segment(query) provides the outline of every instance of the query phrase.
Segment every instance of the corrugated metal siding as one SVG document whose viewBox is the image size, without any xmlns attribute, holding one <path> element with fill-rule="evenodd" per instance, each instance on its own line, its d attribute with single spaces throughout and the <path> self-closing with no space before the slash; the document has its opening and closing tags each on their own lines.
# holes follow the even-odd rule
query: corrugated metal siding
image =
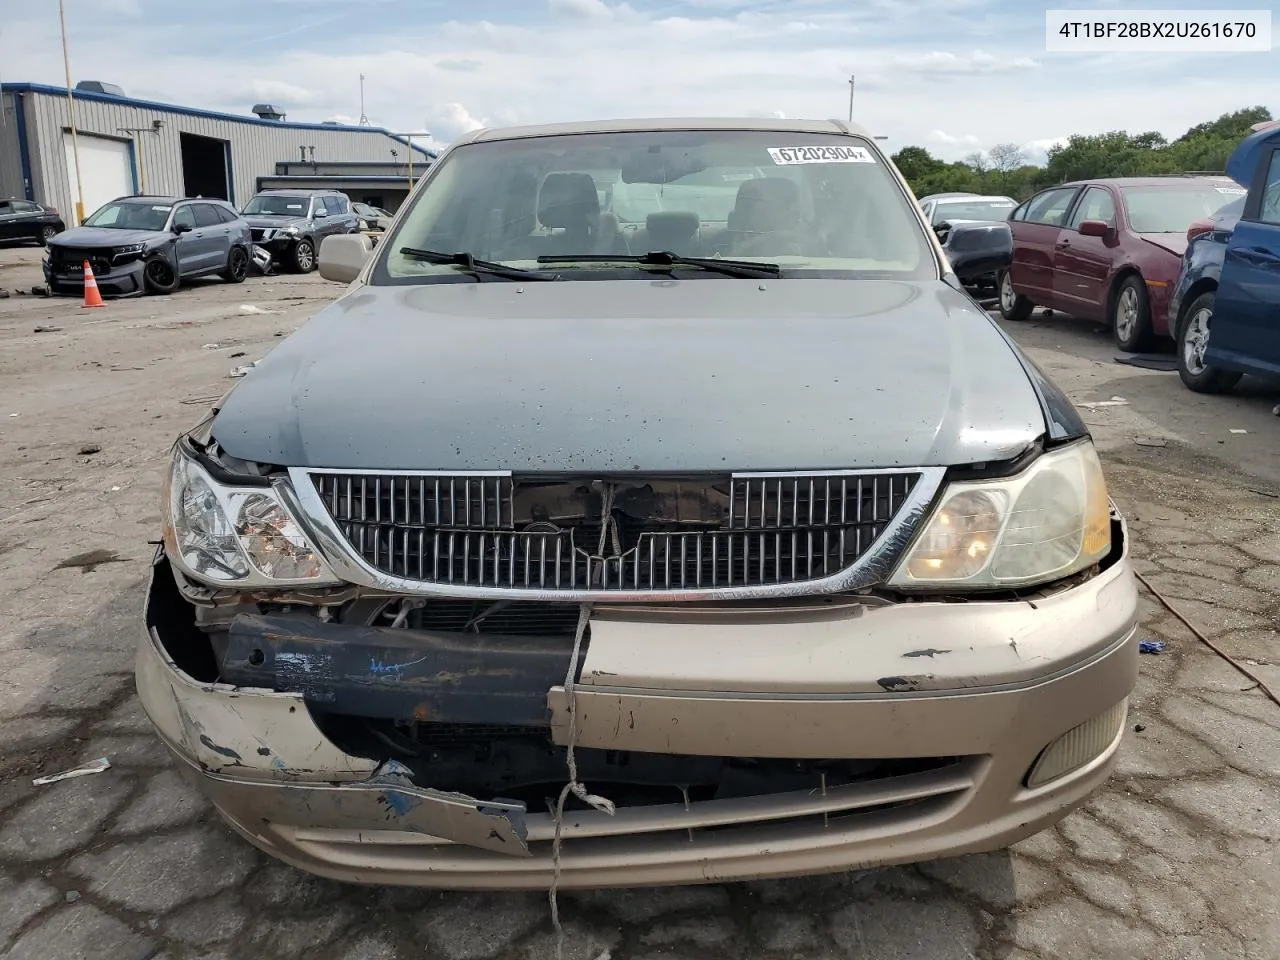
<svg viewBox="0 0 1280 960">
<path fill-rule="evenodd" d="M 25 197 L 21 166 L 18 125 L 15 94 L 5 93 L 0 98 L 0 197 Z"/>
<path fill-rule="evenodd" d="M 253 195 L 258 177 L 274 174 L 277 162 L 299 158 L 299 147 L 314 145 L 316 161 L 365 162 L 390 162 L 393 148 L 403 157 L 407 148 L 401 142 L 381 132 L 338 127 L 321 130 L 270 126 L 133 106 L 129 104 L 76 99 L 77 128 L 82 133 L 134 140 L 140 175 L 145 176 L 145 193 L 185 196 L 179 134 L 189 133 L 230 142 L 233 201 L 240 206 Z M 35 131 L 31 144 L 31 165 L 37 198 L 61 208 L 74 211 L 73 187 L 69 186 L 62 134 L 69 126 L 68 98 L 35 93 L 27 95 L 28 123 Z M 159 133 L 121 134 L 120 128 L 149 128 L 156 119 L 165 122 Z"/>
</svg>

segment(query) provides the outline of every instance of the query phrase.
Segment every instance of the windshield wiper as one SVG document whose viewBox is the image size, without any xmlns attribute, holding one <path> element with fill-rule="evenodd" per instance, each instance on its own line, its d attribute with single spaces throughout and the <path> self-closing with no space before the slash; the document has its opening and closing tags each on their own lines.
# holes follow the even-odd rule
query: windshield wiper
<svg viewBox="0 0 1280 960">
<path fill-rule="evenodd" d="M 670 251 L 651 251 L 642 255 L 593 254 L 571 255 L 539 256 L 536 262 L 550 264 L 579 262 L 598 263 L 614 262 L 658 266 L 691 266 L 736 277 L 751 278 L 781 276 L 781 267 L 775 263 L 703 257 L 686 257 Z"/>
<path fill-rule="evenodd" d="M 514 280 L 523 280 L 552 281 L 562 279 L 559 275 L 506 265 L 496 262 L 478 259 L 466 252 L 447 253 L 405 246 L 399 249 L 399 253 L 410 258 L 434 264 L 454 265 L 479 278 L 483 275 L 493 276 Z"/>
</svg>

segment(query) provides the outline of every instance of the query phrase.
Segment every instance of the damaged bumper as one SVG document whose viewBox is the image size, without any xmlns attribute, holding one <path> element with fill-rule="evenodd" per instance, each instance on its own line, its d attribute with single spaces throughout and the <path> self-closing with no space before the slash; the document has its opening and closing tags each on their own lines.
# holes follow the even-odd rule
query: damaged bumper
<svg viewBox="0 0 1280 960">
<path fill-rule="evenodd" d="M 771 787 L 752 786 L 656 802 L 619 803 L 615 816 L 582 808 L 565 815 L 560 880 L 562 888 L 672 884 L 802 875 L 997 849 L 1053 823 L 1086 799 L 1107 778 L 1122 736 L 1125 705 L 1137 675 L 1136 593 L 1126 546 L 1116 562 L 1091 579 L 1033 601 L 875 602 L 867 598 L 736 606 L 597 607 L 576 691 L 576 745 L 606 763 L 703 765 L 737 757 L 756 771 L 785 767 Z M 545 888 L 551 883 L 553 822 L 543 806 L 437 782 L 391 750 L 350 749 L 325 720 L 326 712 L 402 715 L 409 710 L 455 726 L 488 721 L 496 741 L 516 729 L 541 733 L 544 749 L 561 758 L 570 733 L 563 679 L 570 653 L 555 641 L 511 645 L 487 635 L 454 645 L 418 631 L 382 631 L 313 622 L 312 630 L 264 615 L 239 614 L 227 634 L 222 663 L 246 663 L 235 684 L 200 682 L 187 671 L 173 615 L 178 596 L 163 558 L 154 575 L 136 673 L 140 698 L 164 742 L 234 828 L 265 851 L 306 870 L 341 880 L 461 888 Z M 1059 776 L 1030 787 L 1030 772 L 1060 738 L 1101 721 L 1107 730 L 1092 757 Z M 588 771 L 581 777 L 592 791 L 609 797 L 611 786 Z"/>
</svg>

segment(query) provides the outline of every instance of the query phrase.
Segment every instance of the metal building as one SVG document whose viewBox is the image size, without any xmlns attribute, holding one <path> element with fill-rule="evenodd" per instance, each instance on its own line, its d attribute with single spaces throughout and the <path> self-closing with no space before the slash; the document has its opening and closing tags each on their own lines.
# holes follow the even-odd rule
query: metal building
<svg viewBox="0 0 1280 960">
<path fill-rule="evenodd" d="M 240 116 L 128 98 L 109 85 L 86 82 L 74 89 L 75 136 L 71 124 L 71 101 L 65 88 L 27 83 L 0 84 L 0 195 L 24 198 L 55 206 L 70 224 L 80 201 L 85 216 L 114 197 L 139 193 L 163 195 L 219 197 L 241 206 L 256 192 L 260 178 L 274 177 L 283 163 L 332 164 L 372 164 L 382 169 L 406 167 L 412 150 L 414 173 L 424 171 L 434 155 L 383 129 L 365 126 L 287 122 L 279 111 L 265 104 L 253 107 L 257 115 Z M 364 190 L 351 195 L 353 199 L 378 199 Z M 341 178 L 330 177 L 328 186 L 343 189 Z M 75 162 L 77 151 L 81 166 L 78 189 Z"/>
</svg>

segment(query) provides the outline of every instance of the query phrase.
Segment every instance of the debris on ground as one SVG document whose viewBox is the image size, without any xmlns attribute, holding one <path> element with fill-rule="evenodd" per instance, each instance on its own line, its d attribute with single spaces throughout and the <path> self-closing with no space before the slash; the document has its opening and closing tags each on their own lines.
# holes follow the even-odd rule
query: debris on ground
<svg viewBox="0 0 1280 960">
<path fill-rule="evenodd" d="M 1177 366 L 1176 358 L 1162 354 L 1122 354 L 1114 357 L 1116 363 L 1159 372 L 1176 372 Z"/>
<path fill-rule="evenodd" d="M 263 308 L 253 304 L 241 304 L 239 307 L 239 312 L 247 314 L 266 314 L 276 312 L 271 310 Z"/>
<path fill-rule="evenodd" d="M 1246 429 L 1235 428 L 1231 428 L 1229 433 L 1241 435 L 1249 433 Z"/>
<path fill-rule="evenodd" d="M 84 776 L 100 773 L 110 768 L 110 763 L 107 757 L 102 757 L 75 768 L 51 775 L 33 779 L 33 785 L 44 785 Z"/>
<path fill-rule="evenodd" d="M 1140 723 L 1134 724 L 1134 732 L 1140 733 L 1146 730 L 1145 725 Z"/>
<path fill-rule="evenodd" d="M 1090 409 L 1117 406 L 1128 405 L 1128 401 L 1124 397 L 1114 396 L 1108 400 L 1099 401 L 1081 402 L 1076 405 Z"/>
<path fill-rule="evenodd" d="M 73 903 L 81 898 L 81 894 L 77 891 L 73 890 L 68 890 L 64 895 L 65 902 L 69 903 Z"/>
<path fill-rule="evenodd" d="M 1167 446 L 1167 442 L 1166 438 L 1147 436 L 1136 436 L 1133 441 L 1138 445 L 1148 447 L 1163 447 Z"/>
<path fill-rule="evenodd" d="M 98 566 L 110 563 L 127 562 L 127 558 L 122 558 L 114 551 L 99 549 L 75 555 L 59 563 L 54 569 L 67 569 L 78 568 L 84 573 L 94 572 Z M 112 490 L 119 490 L 119 487 L 113 487 Z"/>
<path fill-rule="evenodd" d="M 230 354 L 229 357 L 232 358 L 237 358 L 242 357 L 247 355 L 245 351 L 238 351 Z"/>
<path fill-rule="evenodd" d="M 220 348 L 222 344 L 210 342 L 212 343 L 206 343 L 202 345 L 202 349 L 207 350 L 211 350 Z"/>
<path fill-rule="evenodd" d="M 5 299 L 10 297 L 11 295 L 8 290 L 0 288 L 0 299 Z"/>
<path fill-rule="evenodd" d="M 42 285 L 37 285 L 30 288 L 31 294 L 37 296 L 50 296 L 48 288 Z"/>
<path fill-rule="evenodd" d="M 232 368 L 229 374 L 229 378 L 241 378 L 247 375 L 253 368 L 257 366 L 260 361 L 254 361 L 248 364 L 237 366 Z"/>
<path fill-rule="evenodd" d="M 100 445 L 96 444 L 85 444 L 78 449 L 77 454 L 81 456 L 89 456 L 101 452 L 102 449 Z"/>
<path fill-rule="evenodd" d="M 1166 647 L 1165 641 L 1140 641 L 1139 646 L 1139 652 L 1142 654 L 1151 654 L 1153 655 L 1161 653 Z"/>
<path fill-rule="evenodd" d="M 53 325 L 38 325 L 34 328 L 33 332 L 37 333 L 60 332 L 63 328 Z"/>
</svg>

